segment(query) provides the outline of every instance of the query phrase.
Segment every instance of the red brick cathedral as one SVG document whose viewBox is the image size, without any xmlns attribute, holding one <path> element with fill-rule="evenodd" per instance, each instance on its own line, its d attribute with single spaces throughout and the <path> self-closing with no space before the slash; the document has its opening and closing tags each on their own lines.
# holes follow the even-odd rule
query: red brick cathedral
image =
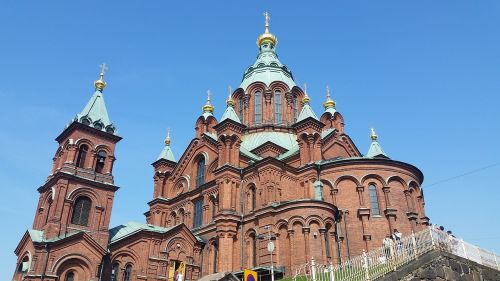
<svg viewBox="0 0 500 281">
<path fill-rule="evenodd" d="M 323 112 L 318 116 L 312 109 L 306 87 L 297 86 L 291 71 L 279 60 L 275 50 L 277 39 L 270 31 L 267 15 L 265 32 L 257 38 L 258 55 L 255 63 L 245 70 L 240 86 L 227 98 L 227 107 L 219 120 L 215 117 L 209 94 L 201 114 L 195 122 L 195 136 L 178 160 L 173 156 L 168 135 L 161 153 L 153 164 L 154 172 L 153 196 L 145 213 L 146 223 L 132 222 L 109 228 L 115 192 L 120 188 L 114 184 L 113 169 L 116 145 L 121 139 L 107 113 L 103 93 L 106 85 L 103 67 L 100 77 L 95 83 L 95 91 L 89 102 L 56 139 L 58 147 L 53 159 L 52 170 L 46 181 L 38 190 L 40 195 L 32 229 L 27 230 L 15 250 L 18 257 L 13 280 L 50 280 L 77 281 L 100 280 L 127 281 L 150 280 L 172 280 L 182 274 L 182 280 L 194 280 L 218 272 L 240 272 L 244 269 L 252 269 L 268 275 L 272 260 L 276 275 L 290 276 L 293 266 L 304 264 L 313 258 L 319 263 L 338 263 L 381 245 L 384 237 L 397 229 L 405 236 L 422 229 L 429 221 L 425 214 L 421 171 L 410 164 L 390 159 L 382 149 L 372 129 L 370 149 L 364 156 L 345 132 L 343 117 L 337 110 L 328 90 Z M 270 240 L 275 246 L 272 254 L 266 249 Z"/>
</svg>

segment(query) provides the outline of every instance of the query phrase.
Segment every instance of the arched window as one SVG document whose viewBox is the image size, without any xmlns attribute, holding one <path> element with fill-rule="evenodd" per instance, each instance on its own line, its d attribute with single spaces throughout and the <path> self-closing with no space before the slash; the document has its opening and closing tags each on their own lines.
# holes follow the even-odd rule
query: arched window
<svg viewBox="0 0 500 281">
<path fill-rule="evenodd" d="M 213 247 L 213 259 L 214 263 L 213 264 L 213 272 L 216 273 L 218 272 L 218 246 L 217 242 L 214 242 Z"/>
<path fill-rule="evenodd" d="M 257 238 L 254 232 L 249 236 L 251 240 L 251 253 L 249 256 L 250 259 L 249 264 L 252 268 L 257 266 Z"/>
<path fill-rule="evenodd" d="M 46 224 L 48 221 L 50 215 L 50 211 L 52 206 L 53 201 L 52 198 L 49 198 L 47 204 L 47 208 L 45 216 L 45 220 L 44 224 Z M 52 193 L 51 195 L 48 196 L 52 197 Z"/>
<path fill-rule="evenodd" d="M 214 197 L 212 199 L 212 218 L 213 218 L 217 215 L 218 199 Z"/>
<path fill-rule="evenodd" d="M 128 264 L 125 268 L 123 281 L 129 281 L 131 280 L 132 270 L 132 265 Z"/>
<path fill-rule="evenodd" d="M 76 165 L 76 166 L 81 168 L 85 168 L 85 163 L 86 157 L 88 150 L 88 146 L 84 144 L 80 146 L 77 158 Z"/>
<path fill-rule="evenodd" d="M 76 199 L 73 209 L 73 212 L 71 222 L 73 224 L 86 226 L 88 225 L 89 213 L 90 215 L 91 202 L 89 198 L 84 196 L 81 196 Z"/>
<path fill-rule="evenodd" d="M 197 172 L 196 183 L 196 187 L 198 187 L 204 184 L 205 182 L 205 159 L 206 158 L 202 157 L 198 160 L 197 165 Z"/>
<path fill-rule="evenodd" d="M 201 198 L 194 201 L 194 211 L 193 228 L 195 228 L 200 227 L 202 224 L 202 213 L 203 199 Z"/>
<path fill-rule="evenodd" d="M 294 122 L 297 118 L 297 98 L 295 95 L 292 100 L 293 112 L 293 114 Z"/>
<path fill-rule="evenodd" d="M 372 215 L 380 215 L 380 212 L 378 199 L 377 194 L 376 187 L 374 184 L 370 184 L 369 187 L 369 192 L 371 207 Z"/>
<path fill-rule="evenodd" d="M 243 123 L 243 117 L 244 103 L 243 96 L 239 98 L 239 117 L 241 122 Z"/>
<path fill-rule="evenodd" d="M 250 198 L 249 203 L 249 211 L 254 211 L 256 207 L 256 191 L 254 186 L 252 186 L 249 190 L 249 194 Z"/>
<path fill-rule="evenodd" d="M 329 225 L 328 224 L 325 230 L 324 236 L 325 244 L 325 250 L 326 256 L 327 258 L 331 258 L 330 243 L 330 234 L 331 226 Z"/>
<path fill-rule="evenodd" d="M 261 94 L 258 90 L 256 93 L 255 91 L 255 124 L 259 124 L 262 123 L 262 116 L 261 99 Z"/>
<path fill-rule="evenodd" d="M 25 256 L 22 260 L 23 261 L 19 264 L 17 272 L 24 274 L 28 272 L 29 271 L 29 267 L 30 263 L 29 256 Z"/>
<path fill-rule="evenodd" d="M 119 275 L 119 265 L 118 263 L 114 263 L 112 267 L 111 274 L 111 281 L 118 281 Z"/>
<path fill-rule="evenodd" d="M 102 150 L 98 152 L 96 162 L 95 171 L 98 173 L 102 173 L 104 168 L 106 157 L 107 155 L 105 151 Z"/>
<path fill-rule="evenodd" d="M 75 272 L 71 271 L 67 273 L 66 276 L 65 281 L 74 281 L 74 273 Z"/>
<path fill-rule="evenodd" d="M 282 121 L 281 104 L 281 93 L 278 89 L 276 92 L 275 90 L 275 122 L 277 123 L 281 123 Z"/>
</svg>

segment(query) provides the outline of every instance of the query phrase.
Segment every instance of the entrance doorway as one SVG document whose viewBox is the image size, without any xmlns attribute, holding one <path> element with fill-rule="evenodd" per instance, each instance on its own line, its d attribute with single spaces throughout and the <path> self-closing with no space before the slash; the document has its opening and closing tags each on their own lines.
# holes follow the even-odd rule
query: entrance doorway
<svg viewBox="0 0 500 281">
<path fill-rule="evenodd" d="M 168 277 L 168 281 L 184 281 L 185 279 L 185 262 L 177 260 L 170 260 L 169 263 Z"/>
</svg>

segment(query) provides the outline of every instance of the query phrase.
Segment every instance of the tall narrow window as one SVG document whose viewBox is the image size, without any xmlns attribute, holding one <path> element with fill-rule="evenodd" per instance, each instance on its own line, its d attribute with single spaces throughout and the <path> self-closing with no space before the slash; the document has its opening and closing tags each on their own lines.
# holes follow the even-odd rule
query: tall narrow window
<svg viewBox="0 0 500 281">
<path fill-rule="evenodd" d="M 251 265 L 252 267 L 256 267 L 257 265 L 257 238 L 254 234 L 252 237 L 252 258 Z"/>
<path fill-rule="evenodd" d="M 205 159 L 206 158 L 202 157 L 198 160 L 197 165 L 197 172 L 196 183 L 196 187 L 198 187 L 204 184 L 205 182 Z"/>
<path fill-rule="evenodd" d="M 250 190 L 250 202 L 249 202 L 250 204 L 249 209 L 250 211 L 254 211 L 254 210 L 256 206 L 256 192 L 255 187 L 251 187 Z"/>
<path fill-rule="evenodd" d="M 106 157 L 107 156 L 106 152 L 101 150 L 101 151 L 98 152 L 96 163 L 95 170 L 97 173 L 102 173 L 104 168 Z"/>
<path fill-rule="evenodd" d="M 195 228 L 200 227 L 202 224 L 202 210 L 203 200 L 201 199 L 199 199 L 194 202 L 194 211 L 193 228 Z"/>
<path fill-rule="evenodd" d="M 29 265 L 30 263 L 29 256 L 25 256 L 20 264 L 19 263 L 18 269 L 17 271 L 24 274 L 28 272 L 29 270 Z"/>
<path fill-rule="evenodd" d="M 46 214 L 45 219 L 44 225 L 45 224 L 49 221 L 48 220 L 50 215 L 50 211 L 52 206 L 53 201 L 52 198 L 49 198 L 48 201 Z M 51 194 L 50 196 L 52 196 Z"/>
<path fill-rule="evenodd" d="M 124 276 L 123 281 L 130 281 L 131 279 L 132 269 L 132 265 L 128 264 L 130 265 L 127 265 L 124 272 Z"/>
<path fill-rule="evenodd" d="M 85 168 L 85 163 L 86 157 L 88 150 L 88 146 L 86 145 L 81 145 L 79 149 L 78 155 L 77 157 L 76 166 L 81 168 Z"/>
<path fill-rule="evenodd" d="M 218 271 L 218 244 L 215 242 L 213 245 L 214 256 L 213 271 L 215 273 L 219 272 Z"/>
<path fill-rule="evenodd" d="M 380 212 L 378 199 L 377 194 L 376 187 L 374 184 L 370 184 L 369 187 L 369 192 L 371 207 L 372 215 L 380 215 Z"/>
<path fill-rule="evenodd" d="M 118 263 L 114 263 L 112 267 L 111 276 L 111 281 L 118 281 L 119 268 L 119 264 Z"/>
<path fill-rule="evenodd" d="M 278 124 L 282 122 L 281 104 L 281 93 L 278 89 L 276 92 L 275 90 L 275 122 L 278 123 Z"/>
<path fill-rule="evenodd" d="M 218 203 L 218 199 L 217 198 L 213 198 L 212 201 L 212 218 L 214 218 L 217 214 Z"/>
<path fill-rule="evenodd" d="M 243 123 L 243 117 L 244 103 L 243 96 L 239 98 L 239 117 L 241 122 Z"/>
<path fill-rule="evenodd" d="M 293 112 L 293 116 L 294 122 L 297 118 L 297 98 L 295 95 L 292 100 Z"/>
<path fill-rule="evenodd" d="M 81 196 L 76 199 L 73 209 L 72 220 L 71 218 L 71 223 L 74 224 L 86 226 L 88 225 L 89 213 L 90 215 L 91 202 L 89 198 L 84 196 Z"/>
<path fill-rule="evenodd" d="M 69 271 L 66 275 L 66 276 L 65 280 L 68 281 L 74 281 L 74 273 L 72 270 L 70 273 Z"/>
<path fill-rule="evenodd" d="M 259 124 L 262 123 L 262 116 L 261 99 L 261 94 L 258 90 L 256 93 L 255 91 L 255 124 Z"/>
<path fill-rule="evenodd" d="M 328 227 L 325 232 L 324 235 L 325 245 L 325 249 L 326 257 L 329 258 L 331 257 L 330 246 L 330 228 Z"/>
</svg>

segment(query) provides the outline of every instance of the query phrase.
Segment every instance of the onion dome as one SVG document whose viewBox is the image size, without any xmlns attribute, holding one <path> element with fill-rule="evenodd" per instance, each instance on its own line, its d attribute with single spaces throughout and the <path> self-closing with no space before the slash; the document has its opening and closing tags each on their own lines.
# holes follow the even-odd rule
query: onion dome
<svg viewBox="0 0 500 281">
<path fill-rule="evenodd" d="M 215 108 L 214 107 L 211 103 L 211 97 L 210 99 L 211 93 L 209 89 L 207 92 L 207 97 L 206 104 L 202 107 L 203 113 L 208 113 L 212 114 L 213 113 Z"/>
<path fill-rule="evenodd" d="M 371 132 L 370 137 L 372 141 L 369 149 L 367 154 L 366 155 L 367 158 L 389 158 L 385 153 L 382 148 L 378 142 L 378 137 L 373 128 L 371 128 Z"/>
<path fill-rule="evenodd" d="M 101 91 L 105 88 L 107 84 L 106 83 L 104 80 L 104 74 L 108 69 L 107 67 L 104 63 L 100 65 L 101 70 L 99 75 L 99 79 L 95 81 L 94 80 L 95 89 Z"/>
<path fill-rule="evenodd" d="M 303 100 L 302 100 L 304 104 L 308 104 L 310 102 L 310 98 L 307 93 L 307 84 L 304 84 L 304 95 L 305 93 Z"/>
<path fill-rule="evenodd" d="M 325 109 L 326 110 L 330 108 L 332 108 L 334 109 L 336 105 L 335 100 L 334 102 L 331 98 L 330 89 L 328 85 L 326 88 L 327 94 L 327 98 L 323 105 Z"/>
<path fill-rule="evenodd" d="M 241 83 L 239 87 L 245 90 L 247 89 L 249 85 L 255 82 L 261 82 L 268 86 L 275 81 L 279 81 L 285 83 L 291 89 L 297 85 L 294 82 L 292 73 L 287 67 L 287 66 L 281 63 L 275 51 L 275 47 L 277 43 L 277 40 L 275 36 L 269 32 L 269 14 L 265 13 L 266 20 L 265 31 L 263 34 L 258 37 L 257 42 L 259 53 L 254 64 L 247 68 L 243 75 Z"/>
<path fill-rule="evenodd" d="M 276 36 L 275 36 L 269 32 L 269 23 L 270 17 L 268 12 L 267 11 L 264 13 L 265 19 L 265 32 L 258 37 L 257 42 L 257 46 L 260 47 L 265 43 L 269 43 L 275 46 L 277 44 L 277 40 Z"/>
</svg>

